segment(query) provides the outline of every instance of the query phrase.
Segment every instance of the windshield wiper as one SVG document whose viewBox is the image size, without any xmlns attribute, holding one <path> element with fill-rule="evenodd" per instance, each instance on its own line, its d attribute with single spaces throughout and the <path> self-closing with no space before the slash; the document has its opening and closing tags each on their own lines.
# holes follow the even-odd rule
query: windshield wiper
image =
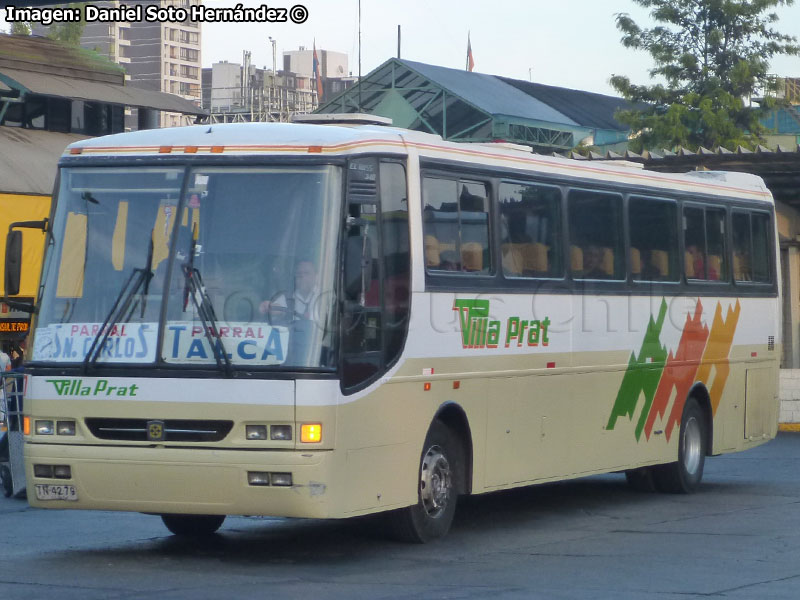
<svg viewBox="0 0 800 600">
<path fill-rule="evenodd" d="M 216 316 L 211 299 L 208 295 L 199 270 L 193 266 L 197 246 L 196 239 L 196 223 L 192 230 L 192 240 L 188 262 L 181 266 L 185 280 L 183 309 L 185 313 L 190 297 L 202 322 L 206 338 L 211 348 L 218 366 L 228 377 L 232 377 L 232 365 L 230 359 L 220 335 Z"/>
<path fill-rule="evenodd" d="M 138 303 L 141 303 L 142 317 L 143 319 L 146 301 L 145 297 L 149 289 L 149 283 L 153 276 L 152 267 L 154 247 L 151 235 L 145 268 L 135 268 L 122 287 L 113 305 L 91 345 L 83 361 L 84 372 L 88 373 L 90 367 L 96 363 L 115 324 L 122 322 L 128 322 Z M 140 299 L 134 300 L 136 293 L 143 287 L 143 295 Z"/>
</svg>

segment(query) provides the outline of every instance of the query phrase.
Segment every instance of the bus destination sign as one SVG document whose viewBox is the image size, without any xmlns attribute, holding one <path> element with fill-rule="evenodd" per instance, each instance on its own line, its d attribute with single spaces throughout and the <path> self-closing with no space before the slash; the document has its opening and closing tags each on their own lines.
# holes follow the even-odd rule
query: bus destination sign
<svg viewBox="0 0 800 600">
<path fill-rule="evenodd" d="M 28 333 L 30 324 L 27 320 L 16 320 L 0 319 L 0 333 Z"/>
</svg>

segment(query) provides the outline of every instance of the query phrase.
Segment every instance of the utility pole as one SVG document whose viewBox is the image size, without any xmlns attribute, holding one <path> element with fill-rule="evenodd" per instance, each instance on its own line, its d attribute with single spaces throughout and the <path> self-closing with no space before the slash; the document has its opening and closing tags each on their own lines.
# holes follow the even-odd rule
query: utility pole
<svg viewBox="0 0 800 600">
<path fill-rule="evenodd" d="M 276 88 L 276 79 L 277 75 L 276 66 L 276 40 L 269 35 L 269 40 L 272 46 L 272 57 L 273 61 L 272 77 L 270 89 L 270 103 L 269 110 L 271 116 L 274 100 L 277 95 Z"/>
</svg>

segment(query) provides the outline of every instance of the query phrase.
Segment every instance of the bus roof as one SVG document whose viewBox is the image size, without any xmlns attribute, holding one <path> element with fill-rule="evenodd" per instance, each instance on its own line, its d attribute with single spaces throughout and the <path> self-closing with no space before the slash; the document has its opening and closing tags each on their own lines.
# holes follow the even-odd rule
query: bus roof
<svg viewBox="0 0 800 600">
<path fill-rule="evenodd" d="M 65 156 L 131 156 L 172 154 L 221 155 L 344 155 L 366 153 L 418 154 L 427 159 L 472 163 L 483 166 L 530 171 L 563 178 L 592 180 L 646 187 L 692 191 L 772 202 L 772 197 L 760 177 L 745 173 L 710 171 L 679 174 L 660 173 L 621 164 L 592 162 L 537 154 L 502 143 L 461 143 L 445 141 L 438 135 L 392 127 L 376 125 L 277 123 L 233 123 L 146 130 L 87 139 L 71 144 L 65 151 Z"/>
</svg>

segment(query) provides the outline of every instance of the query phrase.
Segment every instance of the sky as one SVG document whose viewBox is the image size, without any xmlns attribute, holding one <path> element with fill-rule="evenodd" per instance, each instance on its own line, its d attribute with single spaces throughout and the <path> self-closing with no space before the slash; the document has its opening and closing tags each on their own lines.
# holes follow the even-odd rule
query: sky
<svg viewBox="0 0 800 600">
<path fill-rule="evenodd" d="M 397 25 L 402 27 L 401 57 L 406 59 L 455 68 L 464 68 L 468 33 L 471 41 L 476 71 L 553 85 L 608 94 L 615 94 L 608 81 L 612 74 L 627 75 L 634 83 L 647 84 L 652 63 L 647 53 L 625 49 L 620 42 L 621 35 L 615 25 L 615 14 L 628 13 L 642 26 L 652 25 L 647 12 L 630 0 L 490 0 L 361 0 L 361 70 L 364 75 L 397 53 Z M 306 23 L 207 23 L 202 26 L 202 66 L 224 60 L 241 63 L 243 50 L 252 51 L 252 63 L 260 67 L 273 65 L 269 36 L 276 40 L 279 69 L 283 51 L 295 50 L 302 46 L 348 53 L 352 74 L 358 74 L 358 0 L 240 0 L 244 6 L 291 7 L 301 2 L 309 11 Z M 777 9 L 780 20 L 775 28 L 784 33 L 800 36 L 800 4 Z M 781 75 L 800 77 L 800 57 L 779 57 L 772 60 L 771 72 Z M 236 6 L 235 0 L 205 0 L 205 4 L 216 7 Z"/>
</svg>

